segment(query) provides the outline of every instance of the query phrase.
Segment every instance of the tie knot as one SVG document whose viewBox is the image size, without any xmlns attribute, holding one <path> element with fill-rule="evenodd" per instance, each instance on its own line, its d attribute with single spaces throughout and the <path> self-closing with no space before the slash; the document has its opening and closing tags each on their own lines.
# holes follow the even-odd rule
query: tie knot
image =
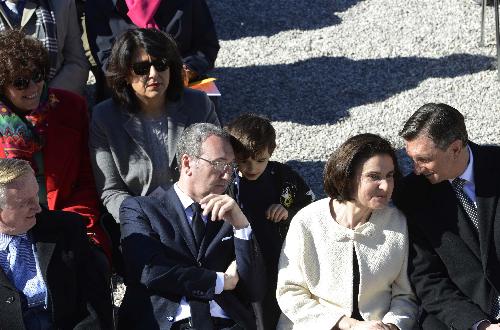
<svg viewBox="0 0 500 330">
<path fill-rule="evenodd" d="M 452 181 L 453 188 L 454 186 L 457 190 L 458 189 L 462 190 L 464 186 L 467 181 L 465 179 L 458 177 Z"/>
<path fill-rule="evenodd" d="M 15 245 L 15 246 L 19 246 L 22 243 L 29 242 L 28 238 L 26 234 L 20 234 L 22 235 L 17 235 L 12 237 L 11 243 Z"/>
<path fill-rule="evenodd" d="M 193 214 L 196 214 L 197 213 L 201 215 L 202 213 L 203 212 L 200 204 L 196 202 L 193 202 L 190 207 L 193 212 Z"/>
</svg>

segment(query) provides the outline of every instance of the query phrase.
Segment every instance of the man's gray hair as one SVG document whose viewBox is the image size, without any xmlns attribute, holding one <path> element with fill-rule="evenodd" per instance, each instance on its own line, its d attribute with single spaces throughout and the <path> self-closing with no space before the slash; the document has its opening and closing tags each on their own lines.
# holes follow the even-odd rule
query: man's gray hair
<svg viewBox="0 0 500 330">
<path fill-rule="evenodd" d="M 14 159 L 2 158 L 0 161 L 0 207 L 3 207 L 5 204 L 5 198 L 6 186 L 14 181 L 19 178 L 28 173 L 33 173 L 33 170 L 29 162 L 21 159 Z"/>
<path fill-rule="evenodd" d="M 178 165 L 180 171 L 181 167 L 182 157 L 185 154 L 196 157 L 200 156 L 202 153 L 202 145 L 208 137 L 214 135 L 230 142 L 230 135 L 226 131 L 219 127 L 209 123 L 197 123 L 188 127 L 182 134 L 177 144 L 177 149 L 176 156 Z"/>
</svg>

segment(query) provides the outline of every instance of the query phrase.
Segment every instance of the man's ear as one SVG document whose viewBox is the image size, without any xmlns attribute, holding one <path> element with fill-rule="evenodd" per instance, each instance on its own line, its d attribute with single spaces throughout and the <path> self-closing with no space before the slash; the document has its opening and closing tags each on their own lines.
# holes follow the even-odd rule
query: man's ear
<svg viewBox="0 0 500 330">
<path fill-rule="evenodd" d="M 193 160 L 189 155 L 185 154 L 184 153 L 181 157 L 181 167 L 180 171 L 184 172 L 187 175 L 191 175 L 192 166 L 193 164 Z"/>
<path fill-rule="evenodd" d="M 449 145 L 448 150 L 450 150 L 455 159 L 456 158 L 457 158 L 463 149 L 464 147 L 463 143 L 461 140 L 457 139 Z"/>
</svg>

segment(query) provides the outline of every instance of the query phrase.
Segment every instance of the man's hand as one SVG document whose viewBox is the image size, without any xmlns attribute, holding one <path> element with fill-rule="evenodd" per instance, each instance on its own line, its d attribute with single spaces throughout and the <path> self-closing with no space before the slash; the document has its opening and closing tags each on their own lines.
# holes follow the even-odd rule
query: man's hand
<svg viewBox="0 0 500 330">
<path fill-rule="evenodd" d="M 287 219 L 288 217 L 288 212 L 286 208 L 280 204 L 271 204 L 267 210 L 266 209 L 265 215 L 267 219 L 273 222 L 279 222 Z"/>
<path fill-rule="evenodd" d="M 223 289 L 224 291 L 229 290 L 233 290 L 236 286 L 239 280 L 239 276 L 237 270 L 236 260 L 234 260 L 229 266 L 224 274 L 224 285 Z"/>
<path fill-rule="evenodd" d="M 205 216 L 211 213 L 211 221 L 223 220 L 228 222 L 236 229 L 241 229 L 247 227 L 249 223 L 246 217 L 241 210 L 235 201 L 230 196 L 226 195 L 211 194 L 200 200 L 200 204 L 203 210 L 203 213 Z"/>
</svg>

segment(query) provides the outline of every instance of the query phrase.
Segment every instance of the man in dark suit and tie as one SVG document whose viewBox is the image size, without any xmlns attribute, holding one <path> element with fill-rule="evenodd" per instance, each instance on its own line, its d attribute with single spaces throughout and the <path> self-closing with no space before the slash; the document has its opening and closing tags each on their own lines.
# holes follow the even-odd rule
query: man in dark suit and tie
<svg viewBox="0 0 500 330">
<path fill-rule="evenodd" d="M 500 312 L 500 148 L 496 146 L 480 146 L 469 141 L 463 115 L 449 105 L 429 103 L 421 107 L 409 118 L 400 134 L 405 140 L 407 153 L 414 162 L 415 172 L 404 179 L 400 190 L 394 197 L 396 205 L 407 215 L 411 245 L 409 271 L 416 293 L 422 304 L 421 324 L 423 329 L 435 330 L 444 329 L 500 329 L 498 322 Z"/>
<path fill-rule="evenodd" d="M 104 280 L 104 276 L 94 264 L 82 217 L 77 214 L 69 212 L 41 210 L 38 200 L 38 184 L 29 162 L 17 159 L 0 159 L 0 329 L 111 329 L 112 306 L 108 287 Z"/>
<path fill-rule="evenodd" d="M 202 123 L 192 125 L 183 132 L 177 147 L 177 156 L 180 174 L 179 181 L 166 191 L 153 191 L 153 196 L 128 198 L 122 204 L 120 210 L 123 255 L 127 271 L 127 290 L 120 311 L 120 327 L 135 329 L 256 329 L 255 318 L 252 312 L 250 303 L 262 299 L 265 290 L 263 261 L 249 222 L 233 199 L 223 194 L 232 179 L 235 168 L 234 155 L 228 133 L 211 124 Z"/>
</svg>

